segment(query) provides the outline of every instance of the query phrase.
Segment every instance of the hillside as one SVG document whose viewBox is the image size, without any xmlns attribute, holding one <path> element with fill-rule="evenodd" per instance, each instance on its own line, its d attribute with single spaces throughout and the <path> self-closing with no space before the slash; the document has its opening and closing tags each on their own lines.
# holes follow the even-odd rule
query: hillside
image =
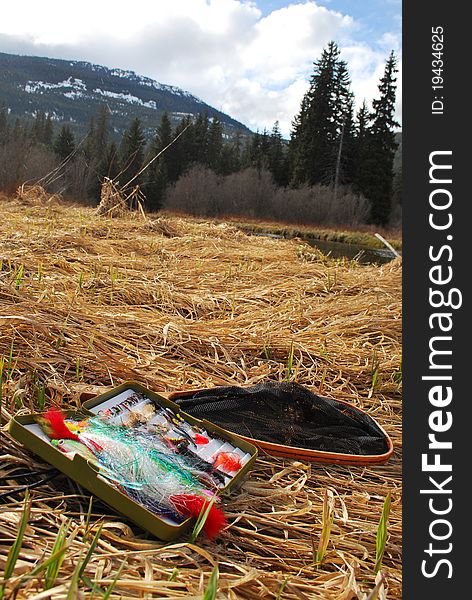
<svg viewBox="0 0 472 600">
<path fill-rule="evenodd" d="M 375 586 L 376 531 L 386 495 L 393 494 L 383 570 L 388 599 L 401 598 L 401 260 L 379 267 L 322 257 L 297 241 L 247 236 L 231 225 L 173 217 L 150 218 L 132 213 L 114 219 L 99 217 L 93 209 L 31 198 L 29 203 L 0 197 L 0 212 L 9 217 L 0 223 L 0 356 L 3 366 L 1 414 L 4 423 L 14 414 L 51 406 L 78 406 L 85 390 L 97 393 L 131 378 L 159 392 L 227 384 L 251 384 L 271 380 L 295 380 L 318 393 L 359 406 L 372 415 L 393 439 L 395 453 L 387 463 L 378 467 L 337 466 L 278 459 L 261 454 L 241 489 L 222 501 L 230 524 L 215 543 L 200 537 L 192 544 L 186 536 L 171 545 L 149 537 L 142 530 L 94 499 L 87 517 L 90 495 L 59 474 L 31 490 L 31 514 L 14 572 L 6 583 L 5 598 L 87 597 L 100 596 L 118 578 L 112 598 L 201 598 L 214 565 L 219 564 L 218 598 L 271 598 L 325 600 L 365 598 Z M 0 491 L 7 510 L 0 511 L 3 544 L 0 548 L 0 570 L 6 563 L 8 550 L 18 535 L 25 481 L 16 475 L 28 469 L 45 478 L 49 466 L 16 443 L 3 429 Z M 333 520 L 322 564 L 315 563 L 323 528 L 323 498 L 328 498 Z M 57 549 L 62 536 L 67 542 L 56 570 L 42 566 Z M 87 557 L 94 534 L 98 543 Z"/>
<path fill-rule="evenodd" d="M 244 135 L 251 135 L 250 130 L 246 126 L 212 107 L 188 92 L 177 87 L 163 84 L 130 71 L 115 69 L 80 61 L 70 61 L 39 57 L 22 56 L 0 53 L 0 108 L 3 104 L 9 109 L 11 116 L 32 118 L 38 110 L 50 114 L 55 122 L 70 122 L 76 131 L 82 133 L 87 130 L 92 115 L 96 114 L 100 106 L 106 103 L 110 109 L 112 126 L 117 137 L 127 128 L 131 119 L 138 117 L 141 121 L 148 134 L 157 127 L 163 112 L 167 112 L 174 124 L 184 116 L 205 112 L 220 119 L 228 136 L 234 135 L 239 131 Z"/>
</svg>

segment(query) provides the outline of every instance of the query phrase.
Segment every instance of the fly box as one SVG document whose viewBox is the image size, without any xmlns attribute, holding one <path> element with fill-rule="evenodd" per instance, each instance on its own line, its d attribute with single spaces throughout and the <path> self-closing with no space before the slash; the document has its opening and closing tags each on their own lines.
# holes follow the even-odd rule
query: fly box
<svg viewBox="0 0 472 600">
<path fill-rule="evenodd" d="M 158 538 L 165 540 L 176 539 L 188 530 L 194 521 L 193 517 L 205 512 L 209 520 L 210 512 L 217 508 L 220 496 L 237 487 L 252 467 L 258 452 L 254 445 L 204 419 L 196 418 L 184 412 L 172 401 L 134 382 L 128 382 L 84 402 L 80 411 L 64 412 L 59 428 L 66 426 L 65 433 L 49 433 L 48 428 L 56 427 L 52 421 L 45 423 L 50 413 L 25 415 L 12 418 L 9 427 L 11 435 L 29 449 L 105 502 L 109 506 Z"/>
</svg>

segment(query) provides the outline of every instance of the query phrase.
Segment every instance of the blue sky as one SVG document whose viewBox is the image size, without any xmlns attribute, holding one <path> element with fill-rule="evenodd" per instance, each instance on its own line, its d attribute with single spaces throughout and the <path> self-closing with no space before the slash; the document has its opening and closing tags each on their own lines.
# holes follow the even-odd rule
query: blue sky
<svg viewBox="0 0 472 600">
<path fill-rule="evenodd" d="M 291 123 L 298 110 L 316 59 L 329 41 L 336 40 L 349 67 L 354 94 L 359 105 L 365 98 L 368 103 L 377 95 L 377 86 L 388 55 L 392 49 L 397 53 L 399 64 L 397 103 L 397 120 L 401 121 L 401 2 L 397 0 L 228 0 L 132 0 L 83 0 L 79 3 L 56 0 L 26 1 L 2 3 L 0 26 L 0 51 L 68 59 L 85 60 L 111 67 L 129 69 L 163 83 L 180 86 L 254 129 L 272 128 L 277 119 L 284 134 L 289 135 Z"/>
<path fill-rule="evenodd" d="M 401 31 L 401 16 L 402 4 L 401 0 L 318 0 L 318 5 L 350 15 L 362 25 L 357 35 L 358 39 L 368 39 L 368 37 L 380 37 L 386 31 L 394 30 Z M 286 0 L 258 0 L 254 3 L 261 9 L 263 15 L 269 14 L 273 11 L 297 2 L 293 1 L 289 2 Z"/>
</svg>

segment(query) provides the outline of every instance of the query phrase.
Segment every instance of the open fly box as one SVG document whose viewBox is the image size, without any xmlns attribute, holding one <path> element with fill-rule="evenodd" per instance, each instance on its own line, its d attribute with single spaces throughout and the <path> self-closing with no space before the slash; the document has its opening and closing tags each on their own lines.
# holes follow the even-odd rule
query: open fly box
<svg viewBox="0 0 472 600">
<path fill-rule="evenodd" d="M 69 411 L 64 414 L 67 423 L 105 422 L 118 430 L 138 431 L 138 440 L 146 438 L 146 460 L 150 457 L 156 461 L 151 465 L 156 472 L 160 468 L 167 469 L 176 454 L 178 463 L 177 476 L 188 483 L 191 471 L 185 472 L 185 465 L 198 465 L 194 468 L 204 482 L 212 481 L 213 491 L 204 490 L 208 498 L 226 493 L 237 486 L 250 470 L 257 456 L 257 450 L 254 445 L 204 419 L 199 419 L 185 413 L 172 401 L 134 382 L 128 382 L 84 402 L 80 411 Z M 64 453 L 64 440 L 51 441 L 38 422 L 42 415 L 29 414 L 13 418 L 9 426 L 10 434 L 25 446 L 102 500 L 108 505 L 160 539 L 173 541 L 187 531 L 194 520 L 170 510 L 142 500 L 139 481 L 133 485 L 110 475 L 109 466 L 87 458 L 87 454 L 68 448 Z M 167 486 L 171 489 L 171 473 L 164 475 L 160 488 L 158 478 L 155 483 L 158 493 L 164 494 Z M 219 465 L 215 457 L 232 456 L 237 462 L 237 467 L 227 465 L 223 460 Z M 129 450 L 133 456 L 145 447 L 132 445 Z M 101 438 L 89 436 L 89 442 L 97 444 Z M 162 436 L 166 441 L 166 450 L 162 451 Z"/>
</svg>

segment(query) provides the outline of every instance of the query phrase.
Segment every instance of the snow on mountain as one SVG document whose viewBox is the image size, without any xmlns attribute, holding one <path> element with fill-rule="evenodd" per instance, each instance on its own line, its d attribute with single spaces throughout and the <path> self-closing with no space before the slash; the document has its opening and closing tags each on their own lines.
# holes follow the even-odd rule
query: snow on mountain
<svg viewBox="0 0 472 600">
<path fill-rule="evenodd" d="M 43 90 L 47 90 L 65 88 L 69 89 L 70 88 L 74 89 L 74 91 L 85 90 L 86 86 L 82 80 L 69 77 L 68 79 L 57 83 L 48 83 L 41 81 L 29 81 L 25 84 L 24 89 L 27 93 L 35 93 L 40 92 Z"/>
<path fill-rule="evenodd" d="M 41 111 L 53 115 L 55 120 L 72 123 L 79 134 L 86 131 L 93 116 L 97 114 L 101 106 L 107 105 L 112 119 L 111 127 L 120 135 L 129 125 L 133 118 L 139 118 L 147 133 L 152 133 L 159 124 L 162 114 L 166 112 L 175 126 L 186 115 L 194 116 L 205 111 L 211 117 L 217 117 L 230 137 L 238 132 L 244 135 L 252 135 L 248 128 L 190 93 L 176 86 L 164 84 L 131 71 L 117 68 L 109 68 L 82 61 L 69 61 L 46 58 L 15 55 L 0 53 L 0 106 L 4 104 L 12 115 L 20 117 Z"/>
<path fill-rule="evenodd" d="M 156 101 L 152 100 L 145 102 L 139 98 L 130 94 L 112 92 L 107 90 L 102 90 L 99 88 L 97 88 L 92 91 L 97 94 L 100 94 L 109 98 L 119 99 L 132 104 L 137 104 L 153 109 L 157 109 Z"/>
</svg>

